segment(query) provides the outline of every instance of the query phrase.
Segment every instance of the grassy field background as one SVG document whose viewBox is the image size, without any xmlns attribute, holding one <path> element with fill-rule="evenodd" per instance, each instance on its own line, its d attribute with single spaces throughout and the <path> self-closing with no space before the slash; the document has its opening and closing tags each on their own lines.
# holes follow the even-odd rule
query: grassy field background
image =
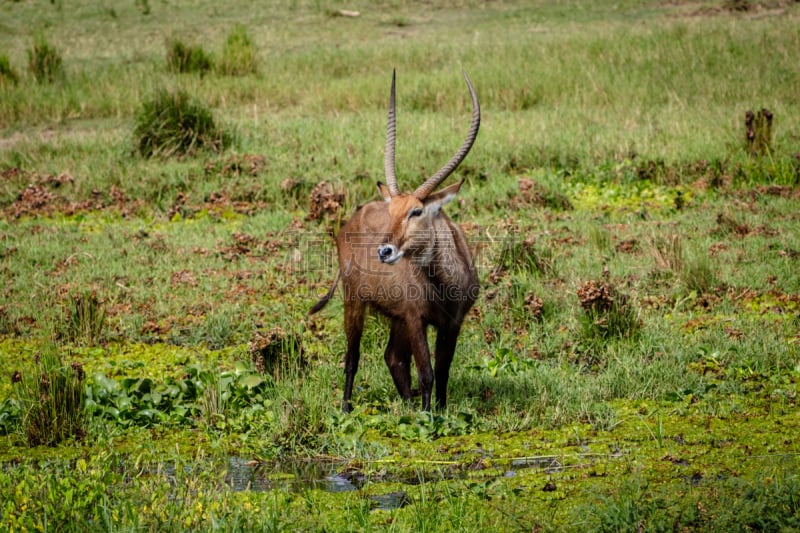
<svg viewBox="0 0 800 533">
<path fill-rule="evenodd" d="M 4 2 L 0 22 L 0 472 L 0 524 L 6 530 L 376 530 L 531 531 L 791 530 L 799 528 L 797 393 L 800 376 L 800 233 L 797 229 L 800 170 L 800 9 L 796 2 L 523 2 L 519 1 L 355 2 L 51 1 Z M 340 295 L 318 317 L 305 316 L 336 274 L 332 235 L 357 206 L 378 197 L 391 69 L 398 69 L 398 182 L 410 190 L 442 165 L 460 144 L 469 122 L 470 100 L 460 71 L 470 74 L 484 112 L 478 141 L 457 174 L 467 181 L 447 213 L 464 226 L 480 269 L 481 295 L 465 323 L 451 376 L 449 409 L 428 415 L 400 402 L 381 356 L 388 335 L 382 318 L 368 320 L 352 414 L 340 414 L 344 344 Z M 230 143 L 172 156 L 143 157 L 136 136 L 145 105 L 158 95 L 182 92 L 209 112 Z M 212 66 L 202 73 L 176 73 L 167 66 L 173 42 L 203 48 Z M 770 144 L 753 154 L 745 143 L 745 113 L 766 108 L 773 114 Z M 226 68 L 226 45 L 237 31 L 250 39 L 256 67 L 236 75 Z M 37 81 L 30 66 L 34 44 L 46 42 L 62 61 L 53 79 Z"/>
</svg>

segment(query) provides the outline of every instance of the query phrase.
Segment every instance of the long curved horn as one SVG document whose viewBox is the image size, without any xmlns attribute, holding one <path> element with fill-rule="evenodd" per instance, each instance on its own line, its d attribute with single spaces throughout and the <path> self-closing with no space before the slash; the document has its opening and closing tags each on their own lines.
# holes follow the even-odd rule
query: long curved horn
<svg viewBox="0 0 800 533">
<path fill-rule="evenodd" d="M 471 95 L 473 108 L 472 115 L 472 121 L 465 141 L 449 162 L 442 167 L 438 172 L 429 178 L 414 191 L 413 195 L 422 201 L 445 179 L 454 171 L 467 155 L 471 148 L 477 136 L 480 125 L 480 108 L 477 95 L 473 86 L 466 72 L 462 71 Z"/>
<path fill-rule="evenodd" d="M 395 96 L 395 70 L 393 70 L 387 128 L 387 133 L 385 151 L 385 177 L 391 197 L 401 194 L 396 180 L 395 153 L 396 127 Z"/>
</svg>

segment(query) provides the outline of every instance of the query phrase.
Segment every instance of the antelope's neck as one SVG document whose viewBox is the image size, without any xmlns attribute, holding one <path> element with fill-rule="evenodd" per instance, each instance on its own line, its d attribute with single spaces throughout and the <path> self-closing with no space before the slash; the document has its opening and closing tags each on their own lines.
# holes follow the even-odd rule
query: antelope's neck
<svg viewBox="0 0 800 533">
<path fill-rule="evenodd" d="M 473 260 L 465 239 L 463 235 L 453 223 L 446 219 L 441 218 L 434 227 L 431 246 L 431 260 L 428 267 L 429 276 L 434 283 L 446 286 L 466 287 L 472 284 L 475 277 Z"/>
</svg>

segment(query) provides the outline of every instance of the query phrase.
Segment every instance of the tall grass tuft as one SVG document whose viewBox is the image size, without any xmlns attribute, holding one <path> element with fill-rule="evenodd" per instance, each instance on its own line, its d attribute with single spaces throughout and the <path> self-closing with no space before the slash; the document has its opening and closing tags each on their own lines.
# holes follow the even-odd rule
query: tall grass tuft
<svg viewBox="0 0 800 533">
<path fill-rule="evenodd" d="M 507 271 L 515 274 L 522 273 L 536 273 L 543 276 L 553 274 L 555 261 L 552 248 L 539 245 L 532 239 L 519 239 L 512 237 L 504 242 L 489 278 L 496 280 L 503 276 Z"/>
<path fill-rule="evenodd" d="M 296 380 L 284 400 L 277 405 L 274 414 L 277 423 L 273 427 L 269 439 L 277 445 L 287 449 L 312 449 L 318 447 L 323 440 L 322 436 L 325 434 L 327 421 L 329 420 L 330 404 L 326 402 L 326 396 L 315 387 L 302 385 L 302 380 Z"/>
<path fill-rule="evenodd" d="M 175 39 L 167 43 L 167 52 L 166 59 L 168 69 L 173 72 L 186 73 L 198 73 L 203 74 L 212 69 L 212 62 L 210 56 L 199 46 L 191 46 L 186 44 L 179 40 Z"/>
<path fill-rule="evenodd" d="M 17 84 L 19 79 L 18 75 L 11 65 L 8 56 L 4 55 L 0 55 L 0 88 Z"/>
<path fill-rule="evenodd" d="M 303 349 L 298 335 L 284 332 L 282 328 L 276 326 L 265 335 L 257 331 L 250 345 L 250 354 L 257 371 L 263 374 L 269 374 L 277 381 L 299 375 L 305 366 L 306 362 Z"/>
<path fill-rule="evenodd" d="M 162 89 L 150 100 L 144 102 L 136 118 L 134 134 L 137 153 L 145 157 L 182 155 L 191 153 L 198 149 L 210 149 L 217 152 L 231 143 L 231 136 L 216 125 L 211 112 L 203 104 L 196 102 L 183 91 L 171 92 Z"/>
<path fill-rule="evenodd" d="M 29 446 L 53 446 L 69 438 L 81 438 L 85 435 L 84 396 L 83 392 L 84 372 L 83 368 L 78 362 L 65 367 L 57 347 L 48 343 L 36 357 L 34 369 L 28 373 L 15 373 L 16 388 L 17 396 L 21 410 L 21 421 L 26 440 Z"/>
<path fill-rule="evenodd" d="M 40 36 L 35 39 L 33 46 L 28 52 L 29 64 L 29 70 L 37 82 L 44 83 L 51 83 L 64 77 L 62 56 L 59 51 L 48 43 L 44 37 Z"/>
<path fill-rule="evenodd" d="M 225 421 L 228 416 L 232 404 L 230 391 L 228 389 L 232 379 L 227 376 L 222 376 L 218 373 L 208 373 L 202 376 L 204 388 L 202 393 L 198 398 L 199 411 L 208 427 L 220 427 Z"/>
<path fill-rule="evenodd" d="M 684 270 L 685 262 L 682 238 L 679 234 L 657 235 L 654 234 L 650 240 L 650 248 L 657 270 L 664 271 L 670 271 L 674 273 L 679 273 Z"/>
<path fill-rule="evenodd" d="M 63 334 L 68 340 L 89 345 L 96 345 L 101 337 L 105 320 L 105 313 L 101 303 L 94 291 L 86 291 L 73 297 L 71 305 L 67 311 L 67 315 L 64 327 Z"/>
<path fill-rule="evenodd" d="M 223 74 L 228 75 L 241 76 L 257 72 L 257 60 L 255 46 L 243 25 L 236 25 L 228 37 L 222 51 L 222 57 L 218 65 L 218 71 Z"/>
<path fill-rule="evenodd" d="M 611 238 L 610 233 L 606 228 L 593 225 L 588 228 L 588 240 L 600 254 L 605 255 L 609 253 L 611 249 Z"/>
<path fill-rule="evenodd" d="M 621 293 L 608 283 L 591 280 L 582 285 L 577 292 L 584 313 L 581 320 L 583 336 L 589 340 L 616 338 L 631 338 L 636 336 L 639 332 L 641 325 L 637 312 L 627 296 Z"/>
<path fill-rule="evenodd" d="M 772 153 L 771 143 L 772 141 L 772 133 L 773 113 L 765 108 L 755 112 L 748 110 L 745 116 L 746 146 L 747 152 L 754 156 L 761 155 L 766 155 Z"/>
<path fill-rule="evenodd" d="M 717 282 L 715 272 L 711 266 L 709 257 L 705 254 L 701 253 L 695 253 L 687 257 L 686 263 L 685 267 L 681 273 L 681 282 L 688 291 L 693 291 L 699 294 L 709 293 Z"/>
</svg>

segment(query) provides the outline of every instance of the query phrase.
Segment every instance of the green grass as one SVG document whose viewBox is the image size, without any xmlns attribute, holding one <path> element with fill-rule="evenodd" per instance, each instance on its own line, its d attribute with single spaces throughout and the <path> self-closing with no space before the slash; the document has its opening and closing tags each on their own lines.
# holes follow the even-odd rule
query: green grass
<svg viewBox="0 0 800 533">
<path fill-rule="evenodd" d="M 452 0 L 424 6 L 403 0 L 388 4 L 286 1 L 265 4 L 129 2 L 123 5 L 7 3 L 0 28 L 0 152 L 0 462 L 0 529 L 203 529 L 463 531 L 739 530 L 797 528 L 797 426 L 800 233 L 797 229 L 800 134 L 798 6 L 781 2 L 672 4 L 634 0 L 587 3 Z M 476 144 L 457 174 L 467 182 L 446 212 L 464 226 L 479 268 L 482 293 L 464 324 L 451 374 L 448 410 L 427 415 L 400 401 L 381 356 L 388 336 L 385 319 L 367 319 L 352 414 L 342 415 L 343 302 L 338 294 L 322 314 L 305 315 L 332 282 L 337 262 L 331 233 L 360 205 L 378 197 L 391 69 L 397 68 L 399 184 L 410 190 L 447 160 L 463 138 L 471 107 L 460 70 L 468 72 L 480 96 L 484 120 Z M 84 373 L 80 430 L 57 447 L 29 446 L 24 413 L 37 409 L 14 372 L 40 383 L 39 355 L 53 343 L 67 375 L 77 363 Z M 164 39 L 201 44 L 216 65 L 198 76 L 172 72 L 164 66 Z M 364 485 L 346 494 L 323 490 L 286 465 L 334 462 L 334 472 L 364 478 Z M 59 55 L 61 74 L 50 84 L 10 67 L 25 64 L 38 38 Z M 768 151 L 751 154 L 745 139 L 745 113 L 764 108 L 774 114 Z M 310 218 L 312 190 L 323 180 L 344 207 L 318 220 Z M 252 465 L 254 484 L 264 472 L 269 490 L 242 490 L 231 483 L 232 457 Z M 593 307 L 586 288 L 590 280 L 614 297 Z M 167 122 L 156 104 L 158 94 L 178 103 Z M 391 511 L 374 508 L 387 494 L 407 504 Z"/>
</svg>

